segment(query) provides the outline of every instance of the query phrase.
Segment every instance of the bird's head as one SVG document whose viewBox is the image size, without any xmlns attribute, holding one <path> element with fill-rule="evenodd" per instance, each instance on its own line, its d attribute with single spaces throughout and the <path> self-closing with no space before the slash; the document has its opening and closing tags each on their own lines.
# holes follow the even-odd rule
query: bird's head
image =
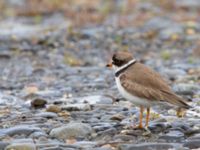
<svg viewBox="0 0 200 150">
<path fill-rule="evenodd" d="M 114 69 L 116 69 L 126 64 L 130 61 L 133 60 L 133 55 L 131 53 L 127 52 L 116 52 L 115 54 L 114 52 L 112 59 L 110 63 L 106 65 L 106 66 L 110 68 L 114 67 Z"/>
</svg>

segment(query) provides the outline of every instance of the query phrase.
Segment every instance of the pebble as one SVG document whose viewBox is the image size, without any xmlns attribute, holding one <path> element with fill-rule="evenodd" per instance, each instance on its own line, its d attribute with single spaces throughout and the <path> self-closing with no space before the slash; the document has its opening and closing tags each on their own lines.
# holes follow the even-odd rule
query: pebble
<svg viewBox="0 0 200 150">
<path fill-rule="evenodd" d="M 13 143 L 9 145 L 4 149 L 7 150 L 37 150 L 36 147 L 36 145 L 32 143 Z"/>
<path fill-rule="evenodd" d="M 61 109 L 62 108 L 56 105 L 49 105 L 46 109 L 47 112 L 51 112 L 58 113 L 62 111 Z"/>
<path fill-rule="evenodd" d="M 112 120 L 121 121 L 126 118 L 124 115 L 120 114 L 116 114 L 112 116 L 111 117 L 110 119 Z"/>
<path fill-rule="evenodd" d="M 75 123 L 68 123 L 67 125 L 52 129 L 50 133 L 50 136 L 55 137 L 59 139 L 65 139 L 73 137 L 75 138 L 80 137 L 88 137 L 93 131 L 93 130 L 89 124 L 79 123 L 73 122 Z"/>
<path fill-rule="evenodd" d="M 40 98 L 36 98 L 31 101 L 31 106 L 34 108 L 44 108 L 47 103 L 47 100 Z"/>
</svg>

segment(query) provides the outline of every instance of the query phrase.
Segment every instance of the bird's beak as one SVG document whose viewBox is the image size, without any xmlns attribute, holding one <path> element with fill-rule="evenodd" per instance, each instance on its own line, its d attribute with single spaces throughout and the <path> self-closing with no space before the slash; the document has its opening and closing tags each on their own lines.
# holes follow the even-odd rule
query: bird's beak
<svg viewBox="0 0 200 150">
<path fill-rule="evenodd" d="M 106 67 L 111 68 L 112 68 L 112 63 L 108 63 L 106 66 Z"/>
</svg>

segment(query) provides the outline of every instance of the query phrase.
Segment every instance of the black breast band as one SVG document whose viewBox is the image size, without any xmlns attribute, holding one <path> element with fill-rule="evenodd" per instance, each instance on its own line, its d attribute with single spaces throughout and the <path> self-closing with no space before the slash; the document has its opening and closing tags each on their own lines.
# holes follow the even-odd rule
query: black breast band
<svg viewBox="0 0 200 150">
<path fill-rule="evenodd" d="M 137 62 L 136 60 L 132 62 L 126 66 L 121 68 L 121 69 L 116 72 L 115 73 L 115 77 L 117 77 L 122 73 L 128 68 Z"/>
</svg>

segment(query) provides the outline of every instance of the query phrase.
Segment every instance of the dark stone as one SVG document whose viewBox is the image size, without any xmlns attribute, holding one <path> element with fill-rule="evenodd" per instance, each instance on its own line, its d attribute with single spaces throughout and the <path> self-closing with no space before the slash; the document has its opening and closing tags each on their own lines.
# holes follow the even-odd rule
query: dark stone
<svg viewBox="0 0 200 150">
<path fill-rule="evenodd" d="M 31 106 L 35 108 L 44 108 L 47 103 L 47 100 L 40 98 L 35 98 L 35 99 L 31 101 Z"/>
</svg>

